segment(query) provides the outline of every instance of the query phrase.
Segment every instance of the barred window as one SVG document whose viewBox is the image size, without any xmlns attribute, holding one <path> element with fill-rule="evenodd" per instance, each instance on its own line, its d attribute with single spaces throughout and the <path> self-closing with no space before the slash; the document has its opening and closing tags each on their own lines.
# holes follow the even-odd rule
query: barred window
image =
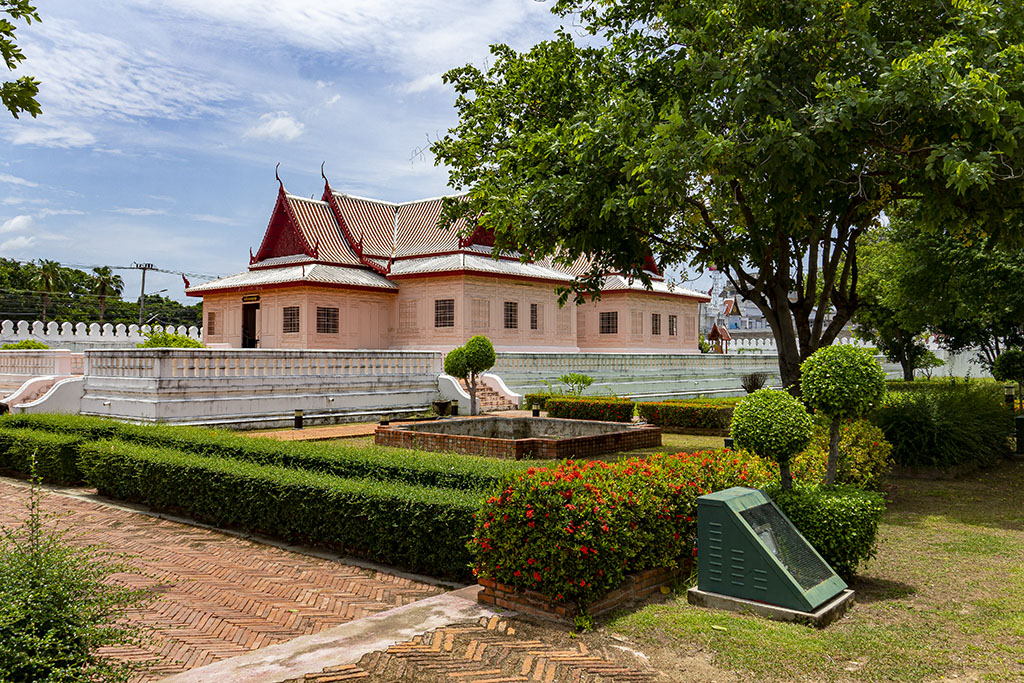
<svg viewBox="0 0 1024 683">
<path fill-rule="evenodd" d="M 339 309 L 332 307 L 317 307 L 317 333 L 322 334 L 337 334 L 339 331 Z"/>
<path fill-rule="evenodd" d="M 487 299 L 476 298 L 472 300 L 472 329 L 478 331 L 486 331 L 490 329 L 490 301 Z"/>
<path fill-rule="evenodd" d="M 506 301 L 504 304 L 504 329 L 518 329 L 518 303 Z"/>
<path fill-rule="evenodd" d="M 543 310 L 541 305 L 536 303 L 530 303 L 530 330 L 543 331 Z"/>
<path fill-rule="evenodd" d="M 651 315 L 651 335 L 661 335 L 661 315 L 656 313 Z"/>
<path fill-rule="evenodd" d="M 299 320 L 300 322 L 299 306 L 287 306 L 283 308 L 283 333 L 298 333 L 300 329 Z"/>
<path fill-rule="evenodd" d="M 600 312 L 599 333 L 602 334 L 618 334 L 618 317 L 617 312 Z"/>
<path fill-rule="evenodd" d="M 643 311 L 631 311 L 631 334 L 634 336 L 642 336 L 643 332 Z"/>
<path fill-rule="evenodd" d="M 418 328 L 417 321 L 418 309 L 416 301 L 405 301 L 400 304 L 399 326 L 401 330 L 412 330 Z"/>
<path fill-rule="evenodd" d="M 677 336 L 677 315 L 668 315 L 668 332 L 669 336 Z"/>
<path fill-rule="evenodd" d="M 455 327 L 455 318 L 454 314 L 455 306 L 455 299 L 441 299 L 435 301 L 435 319 L 434 324 L 435 328 Z"/>
<path fill-rule="evenodd" d="M 217 334 L 217 313 L 213 311 L 209 311 L 207 315 L 207 324 L 206 335 L 213 336 Z"/>
</svg>

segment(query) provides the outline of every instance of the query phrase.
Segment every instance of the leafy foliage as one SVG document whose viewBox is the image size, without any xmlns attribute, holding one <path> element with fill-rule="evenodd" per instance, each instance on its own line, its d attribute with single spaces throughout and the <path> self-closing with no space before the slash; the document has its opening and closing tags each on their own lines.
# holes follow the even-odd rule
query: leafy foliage
<svg viewBox="0 0 1024 683">
<path fill-rule="evenodd" d="M 135 571 L 130 567 L 96 547 L 76 545 L 72 530 L 61 530 L 40 509 L 40 491 L 33 485 L 25 519 L 20 526 L 0 527 L 0 644 L 0 680 L 63 683 L 102 681 L 112 683 L 129 680 L 136 671 L 132 664 L 99 655 L 102 647 L 122 647 L 140 642 L 141 633 L 120 620 L 128 611 L 142 606 L 149 598 L 148 593 L 112 582 L 110 578 L 114 573 Z"/>
<path fill-rule="evenodd" d="M 760 308 L 777 336 L 781 377 L 785 386 L 798 382 L 800 361 L 832 341 L 858 306 L 857 244 L 867 227 L 910 198 L 919 219 L 931 226 L 951 226 L 978 238 L 1019 234 L 1024 160 L 1024 79 L 1019 48 L 1024 36 L 1016 5 L 968 0 L 947 4 L 936 0 L 770 3 L 687 0 L 672 2 L 558 0 L 554 9 L 598 37 L 580 47 L 566 31 L 520 54 L 505 45 L 493 46 L 489 68 L 458 67 L 444 76 L 455 87 L 459 123 L 432 146 L 438 164 L 450 167 L 450 185 L 469 189 L 468 201 L 448 201 L 446 218 L 471 217 L 496 232 L 496 248 L 570 264 L 583 255 L 593 267 L 574 287 L 578 294 L 598 289 L 605 272 L 617 271 L 647 283 L 644 265 L 650 251 L 661 266 L 717 264 L 738 292 Z M 831 309 L 837 314 L 828 324 L 812 313 Z"/>
<path fill-rule="evenodd" d="M 29 339 L 19 340 L 21 341 L 7 343 L 0 346 L 0 350 L 45 350 L 50 348 L 49 346 L 36 340 Z"/>
<path fill-rule="evenodd" d="M 836 484 L 847 484 L 870 490 L 879 490 L 884 478 L 893 468 L 892 446 L 879 428 L 868 420 L 852 420 L 841 423 Z M 791 463 L 794 479 L 811 483 L 824 483 L 826 474 L 830 441 L 828 427 L 816 422 L 811 442 L 805 450 L 793 458 Z"/>
<path fill-rule="evenodd" d="M 897 465 L 913 468 L 967 468 L 993 465 L 1009 453 L 1008 440 L 1012 432 L 1012 414 L 1003 402 L 999 385 L 993 383 L 945 381 L 931 383 L 928 390 L 893 392 L 887 394 L 883 403 L 871 416 L 872 421 L 879 426 L 893 447 L 893 457 Z"/>
<path fill-rule="evenodd" d="M 446 354 L 444 361 L 444 370 L 446 374 L 456 378 L 463 379 L 468 376 L 468 365 L 466 359 L 466 352 L 464 347 L 457 347 Z"/>
<path fill-rule="evenodd" d="M 728 429 L 733 410 L 733 404 L 729 402 L 712 402 L 696 400 L 634 403 L 626 399 L 583 398 L 547 396 L 545 402 L 549 417 L 620 422 L 629 422 L 636 410 L 649 424 L 671 429 L 696 429 L 714 431 L 723 431 Z"/>
<path fill-rule="evenodd" d="M 148 335 L 146 341 L 137 344 L 137 348 L 203 348 L 202 342 L 189 336 L 172 332 L 160 331 Z"/>
<path fill-rule="evenodd" d="M 741 379 L 741 383 L 744 390 L 748 395 L 764 387 L 765 384 L 770 376 L 768 373 L 762 372 L 754 372 L 743 375 Z"/>
<path fill-rule="evenodd" d="M 13 81 L 0 82 L 0 101 L 16 119 L 20 113 L 29 113 L 34 119 L 41 111 L 37 98 L 40 82 L 31 76 L 23 76 Z M 8 70 L 13 71 L 26 57 L 15 42 L 15 25 L 4 16 L 0 21 L 0 53 Z M 24 20 L 26 24 L 41 21 L 36 9 L 29 0 L 4 0 L 0 5 L 0 13 L 5 14 L 13 20 Z"/>
<path fill-rule="evenodd" d="M 82 481 L 82 474 L 77 465 L 78 447 L 83 441 L 82 436 L 27 429 L 10 429 L 0 427 L 0 470 L 10 470 L 26 476 L 32 475 L 44 481 L 62 484 L 72 484 Z"/>
<path fill-rule="evenodd" d="M 789 460 L 807 447 L 813 433 L 813 422 L 802 404 L 787 392 L 768 389 L 761 389 L 743 398 L 735 408 L 730 428 L 730 433 L 737 447 L 749 450 L 761 456 L 779 463 L 783 487 L 788 489 L 793 483 L 789 473 Z"/>
<path fill-rule="evenodd" d="M 560 376 L 557 380 L 569 387 L 569 394 L 573 396 L 581 396 L 585 390 L 593 384 L 594 379 L 588 375 L 580 373 L 567 373 Z"/>
<path fill-rule="evenodd" d="M 800 485 L 787 491 L 775 486 L 765 491 L 838 575 L 849 581 L 859 564 L 875 556 L 878 525 L 885 510 L 884 498 L 882 494 L 850 486 L 832 487 L 813 487 Z"/>
<path fill-rule="evenodd" d="M 488 338 L 482 335 L 475 335 L 468 340 L 465 345 L 452 350 L 445 356 L 444 367 L 446 373 L 459 379 L 468 380 L 467 386 L 471 401 L 470 414 L 478 414 L 478 403 L 476 397 L 478 375 L 493 367 L 496 360 L 496 355 L 492 344 Z"/>
<path fill-rule="evenodd" d="M 1024 382 L 1024 350 L 1017 348 L 1012 348 L 1003 352 L 996 360 L 993 366 L 993 376 L 1000 381 L 1010 381 L 1020 383 Z"/>
</svg>

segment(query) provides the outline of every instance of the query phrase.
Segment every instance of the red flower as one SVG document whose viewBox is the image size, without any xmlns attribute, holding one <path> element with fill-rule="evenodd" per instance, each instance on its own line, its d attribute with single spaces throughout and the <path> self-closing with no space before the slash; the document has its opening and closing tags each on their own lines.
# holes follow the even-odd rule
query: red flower
<svg viewBox="0 0 1024 683">
<path fill-rule="evenodd" d="M 539 572 L 535 571 L 533 577 L 534 575 L 534 581 L 536 582 L 540 582 L 541 578 L 542 578 L 540 573 Z"/>
</svg>

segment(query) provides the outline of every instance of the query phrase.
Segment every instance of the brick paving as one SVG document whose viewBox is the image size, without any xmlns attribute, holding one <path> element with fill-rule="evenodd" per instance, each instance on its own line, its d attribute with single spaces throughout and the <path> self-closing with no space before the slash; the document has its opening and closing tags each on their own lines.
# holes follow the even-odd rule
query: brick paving
<svg viewBox="0 0 1024 683">
<path fill-rule="evenodd" d="M 114 656 L 152 665 L 137 681 L 148 681 L 309 634 L 443 592 L 442 588 L 373 570 L 294 553 L 224 534 L 48 491 L 42 497 L 42 510 L 64 515 L 60 524 L 73 524 L 80 543 L 102 544 L 112 552 L 129 554 L 128 562 L 142 573 L 117 575 L 116 579 L 134 587 L 152 588 L 157 595 L 149 605 L 129 616 L 130 620 L 152 630 L 152 642 L 143 647 L 108 651 Z M 0 526 L 24 519 L 28 488 L 0 479 Z"/>
<path fill-rule="evenodd" d="M 364 655 L 358 663 L 332 666 L 286 683 L 329 683 L 360 680 L 369 683 L 415 682 L 420 683 L 520 683 L 566 681 L 594 683 L 646 683 L 656 680 L 653 672 L 618 662 L 601 650 L 593 651 L 580 640 L 564 644 L 552 644 L 520 631 L 513 621 L 496 615 L 473 623 L 456 624 L 432 630 L 386 649 Z"/>
</svg>

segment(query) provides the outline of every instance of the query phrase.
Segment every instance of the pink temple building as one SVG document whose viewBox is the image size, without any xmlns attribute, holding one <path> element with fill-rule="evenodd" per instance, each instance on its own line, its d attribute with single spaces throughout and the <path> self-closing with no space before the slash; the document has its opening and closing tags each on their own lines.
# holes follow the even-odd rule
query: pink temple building
<svg viewBox="0 0 1024 683">
<path fill-rule="evenodd" d="M 699 304 L 710 299 L 705 294 L 672 286 L 649 264 L 653 290 L 616 274 L 606 277 L 600 300 L 580 305 L 558 306 L 556 287 L 570 282 L 577 273 L 545 261 L 525 262 L 513 257 L 492 255 L 493 236 L 480 229 L 470 233 L 462 223 L 438 229 L 441 198 L 398 204 L 336 193 L 326 181 L 321 201 L 290 195 L 282 185 L 264 238 L 247 271 L 187 288 L 187 295 L 203 297 L 204 343 L 214 347 L 305 349 L 449 350 L 476 333 L 489 336 L 498 351 L 697 353 Z"/>
</svg>

